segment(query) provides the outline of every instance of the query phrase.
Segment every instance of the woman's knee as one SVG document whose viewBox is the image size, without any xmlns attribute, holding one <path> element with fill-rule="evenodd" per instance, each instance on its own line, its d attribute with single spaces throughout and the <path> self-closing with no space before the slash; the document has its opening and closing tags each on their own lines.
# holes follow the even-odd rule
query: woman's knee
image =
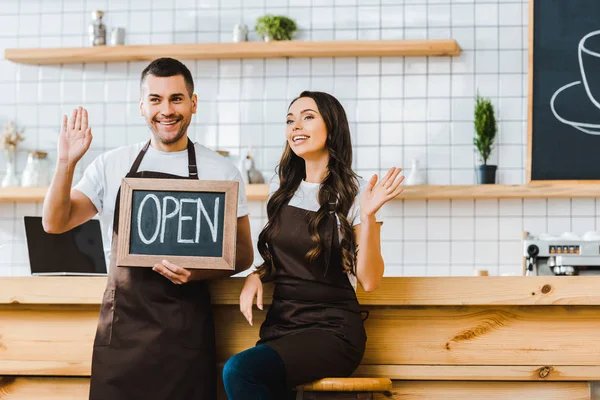
<svg viewBox="0 0 600 400">
<path fill-rule="evenodd" d="M 246 368 L 244 368 L 243 363 L 243 358 L 240 353 L 236 355 L 231 357 L 225 364 L 223 370 L 223 380 L 226 385 L 229 382 L 235 382 L 245 378 L 245 372 Z"/>
</svg>

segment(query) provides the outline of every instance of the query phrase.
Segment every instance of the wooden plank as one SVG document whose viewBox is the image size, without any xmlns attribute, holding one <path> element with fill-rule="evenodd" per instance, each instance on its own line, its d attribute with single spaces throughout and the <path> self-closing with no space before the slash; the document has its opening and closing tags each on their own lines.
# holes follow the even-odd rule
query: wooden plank
<svg viewBox="0 0 600 400">
<path fill-rule="evenodd" d="M 9 187 L 7 188 L 0 188 L 0 202 L 41 202 L 43 201 L 47 191 L 47 187 Z"/>
<path fill-rule="evenodd" d="M 362 364 L 353 375 L 359 377 L 387 377 L 394 380 L 447 380 L 454 381 L 458 380 L 479 381 L 593 381 L 600 379 L 600 365 L 589 366 L 571 365 L 550 366 L 544 365 L 376 365 Z"/>
<path fill-rule="evenodd" d="M 376 394 L 375 398 L 379 400 L 390 399 L 415 400 L 462 400 L 466 398 L 474 400 L 501 400 L 521 398 L 528 399 L 563 400 L 590 400 L 590 385 L 586 382 L 482 382 L 457 381 L 453 382 L 437 381 L 394 381 L 391 395 L 383 393 Z M 84 400 L 88 398 L 89 388 L 89 378 L 54 378 L 22 377 L 18 378 L 8 377 L 0 377 L 0 400 Z M 227 400 L 221 390 L 219 400 Z"/>
<path fill-rule="evenodd" d="M 466 399 L 473 400 L 491 400 L 524 399 L 531 400 L 535 399 L 554 400 L 590 400 L 590 385 L 586 382 L 494 382 L 460 382 L 416 381 L 410 382 L 394 381 L 391 398 L 381 393 L 375 394 L 373 399 L 382 400 L 462 400 Z"/>
<path fill-rule="evenodd" d="M 89 397 L 89 378 L 36 378 L 22 377 L 18 378 L 10 377 L 0 377 L 0 400 L 87 400 Z"/>
<path fill-rule="evenodd" d="M 595 343 L 600 326 L 600 314 L 595 307 L 572 307 L 556 306 L 551 309 L 534 307 L 425 307 L 395 308 L 367 307 L 371 314 L 365 324 L 368 338 L 363 365 L 462 365 L 475 367 L 483 365 L 526 366 L 524 370 L 512 371 L 508 376 L 519 374 L 524 380 L 537 367 L 582 366 L 597 367 L 600 356 L 600 348 L 589 343 Z M 91 354 L 98 314 L 97 309 L 69 307 L 38 307 L 34 309 L 0 307 L 0 374 L 41 375 L 89 375 Z M 233 355 L 255 345 L 260 326 L 267 311 L 254 311 L 255 326 L 249 326 L 237 306 L 214 306 L 217 343 L 217 361 L 224 362 Z M 600 381 L 597 369 L 560 369 L 551 371 L 549 379 L 574 380 L 580 372 L 587 379 L 591 375 Z M 483 368 L 477 379 L 490 379 Z M 418 377 L 420 367 L 416 367 L 414 374 Z M 489 374 L 496 374 L 498 370 L 491 369 Z"/>
<path fill-rule="evenodd" d="M 250 184 L 245 186 L 246 190 L 247 199 L 251 201 L 266 201 L 268 197 L 269 191 L 269 184 Z"/>
<path fill-rule="evenodd" d="M 559 276 L 515 276 L 509 277 L 490 276 L 486 277 L 406 277 L 384 278 L 383 283 L 377 291 L 370 293 L 366 293 L 359 289 L 358 294 L 359 302 L 364 305 L 425 306 L 497 305 L 600 305 L 600 293 L 597 289 L 600 284 L 600 276 L 573 277 Z"/>
<path fill-rule="evenodd" d="M 462 52 L 454 39 L 435 40 L 383 40 L 361 41 L 301 41 L 222 43 L 174 44 L 158 45 L 137 45 L 65 48 L 5 49 L 5 58 L 14 62 L 30 64 L 61 64 L 139 61 L 149 61 L 161 57 L 172 57 L 185 60 L 202 59 L 236 59 L 298 57 L 369 57 L 412 56 L 456 56 Z"/>
<path fill-rule="evenodd" d="M 489 185 L 429 185 L 407 186 L 397 200 L 422 200 L 445 199 L 483 199 L 520 198 L 595 198 L 600 197 L 600 189 L 597 184 L 589 181 L 572 181 L 568 182 L 533 183 L 526 185 L 505 185 L 501 184 Z M 0 202 L 42 202 L 48 188 L 22 188 L 18 187 L 0 189 Z M 268 197 L 269 186 L 265 184 L 251 184 L 246 186 L 247 198 L 252 201 L 266 201 Z"/>
<path fill-rule="evenodd" d="M 509 306 L 493 307 L 416 307 L 396 309 L 386 308 L 371 308 L 369 318 L 366 322 L 368 340 L 363 364 L 468 365 L 597 365 L 600 358 L 600 347 L 589 345 L 597 340 L 597 333 L 600 329 L 600 314 L 597 307 L 579 307 L 557 306 L 549 308 Z"/>
<path fill-rule="evenodd" d="M 600 276 L 573 277 L 557 276 L 531 276 L 529 277 L 385 277 L 378 291 L 367 293 L 359 289 L 357 295 L 361 305 L 416 306 L 514 305 L 600 305 Z M 106 277 L 0 277 L 0 304 L 22 304 L 26 305 L 47 304 L 76 304 L 99 305 L 106 285 Z M 238 305 L 240 292 L 244 283 L 244 278 L 231 278 L 211 282 L 211 292 L 213 304 L 226 305 Z M 264 304 L 270 304 L 273 284 L 265 284 Z"/>
<path fill-rule="evenodd" d="M 525 185 L 509 185 L 505 184 L 483 185 L 424 185 L 406 186 L 397 200 L 422 200 L 445 199 L 489 199 L 512 198 L 589 198 L 600 197 L 600 190 L 597 184 L 586 181 L 577 182 L 543 183 L 538 182 Z M 266 201 L 268 197 L 269 185 L 247 185 L 248 200 Z"/>
<path fill-rule="evenodd" d="M 388 364 L 409 365 L 576 365 L 596 366 L 600 357 L 600 347 L 589 345 L 597 340 L 597 333 L 600 329 L 600 314 L 597 307 L 535 307 L 503 306 L 493 308 L 472 306 L 466 307 L 413 307 L 405 308 L 363 307 L 371 313 L 365 324 L 368 340 L 362 364 L 384 365 Z M 217 353 L 218 360 L 225 360 L 245 348 L 253 346 L 258 338 L 257 329 L 264 318 L 265 312 L 254 312 L 255 325 L 251 328 L 241 314 L 234 307 L 218 306 L 215 310 L 216 331 L 219 342 Z"/>
<path fill-rule="evenodd" d="M 99 311 L 99 307 L 55 306 L 35 309 L 0 307 L 0 375 L 90 375 L 93 341 L 97 324 Z"/>
</svg>

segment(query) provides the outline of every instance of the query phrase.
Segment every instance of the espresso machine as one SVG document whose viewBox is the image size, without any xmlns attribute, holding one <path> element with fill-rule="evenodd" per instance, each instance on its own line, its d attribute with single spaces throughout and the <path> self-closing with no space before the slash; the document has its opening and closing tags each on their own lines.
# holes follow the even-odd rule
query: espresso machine
<svg viewBox="0 0 600 400">
<path fill-rule="evenodd" d="M 589 232 L 581 237 L 571 233 L 564 234 L 559 237 L 555 237 L 543 234 L 538 236 L 527 235 L 523 242 L 523 246 L 525 261 L 525 275 L 558 275 L 563 276 L 586 275 L 600 275 L 600 235 L 594 232 Z"/>
</svg>

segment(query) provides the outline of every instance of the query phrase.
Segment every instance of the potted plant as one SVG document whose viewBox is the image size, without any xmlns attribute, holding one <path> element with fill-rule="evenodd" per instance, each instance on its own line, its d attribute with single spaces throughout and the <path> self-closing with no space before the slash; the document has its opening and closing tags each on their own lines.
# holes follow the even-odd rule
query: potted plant
<svg viewBox="0 0 600 400">
<path fill-rule="evenodd" d="M 475 135 L 474 144 L 479 153 L 483 164 L 478 167 L 478 182 L 481 184 L 491 184 L 495 183 L 497 165 L 488 165 L 487 162 L 491 154 L 497 133 L 497 125 L 493 106 L 490 100 L 482 97 L 477 93 L 474 115 Z"/>
<path fill-rule="evenodd" d="M 268 14 L 258 18 L 256 24 L 255 29 L 257 33 L 262 35 L 265 41 L 276 40 L 291 40 L 297 28 L 295 21 L 285 16 L 279 16 Z"/>
</svg>

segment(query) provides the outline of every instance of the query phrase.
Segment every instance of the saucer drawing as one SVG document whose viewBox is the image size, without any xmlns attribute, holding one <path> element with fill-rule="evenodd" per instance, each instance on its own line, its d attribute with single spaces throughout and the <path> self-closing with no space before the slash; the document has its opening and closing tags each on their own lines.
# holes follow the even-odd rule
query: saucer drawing
<svg viewBox="0 0 600 400">
<path fill-rule="evenodd" d="M 550 101 L 550 107 L 555 117 L 561 122 L 585 133 L 595 135 L 600 135 L 600 110 L 592 102 L 588 96 L 584 86 L 581 81 L 574 81 L 563 86 L 554 93 Z M 575 104 L 576 108 L 572 108 L 573 104 Z M 564 92 L 563 96 L 559 95 Z"/>
</svg>

